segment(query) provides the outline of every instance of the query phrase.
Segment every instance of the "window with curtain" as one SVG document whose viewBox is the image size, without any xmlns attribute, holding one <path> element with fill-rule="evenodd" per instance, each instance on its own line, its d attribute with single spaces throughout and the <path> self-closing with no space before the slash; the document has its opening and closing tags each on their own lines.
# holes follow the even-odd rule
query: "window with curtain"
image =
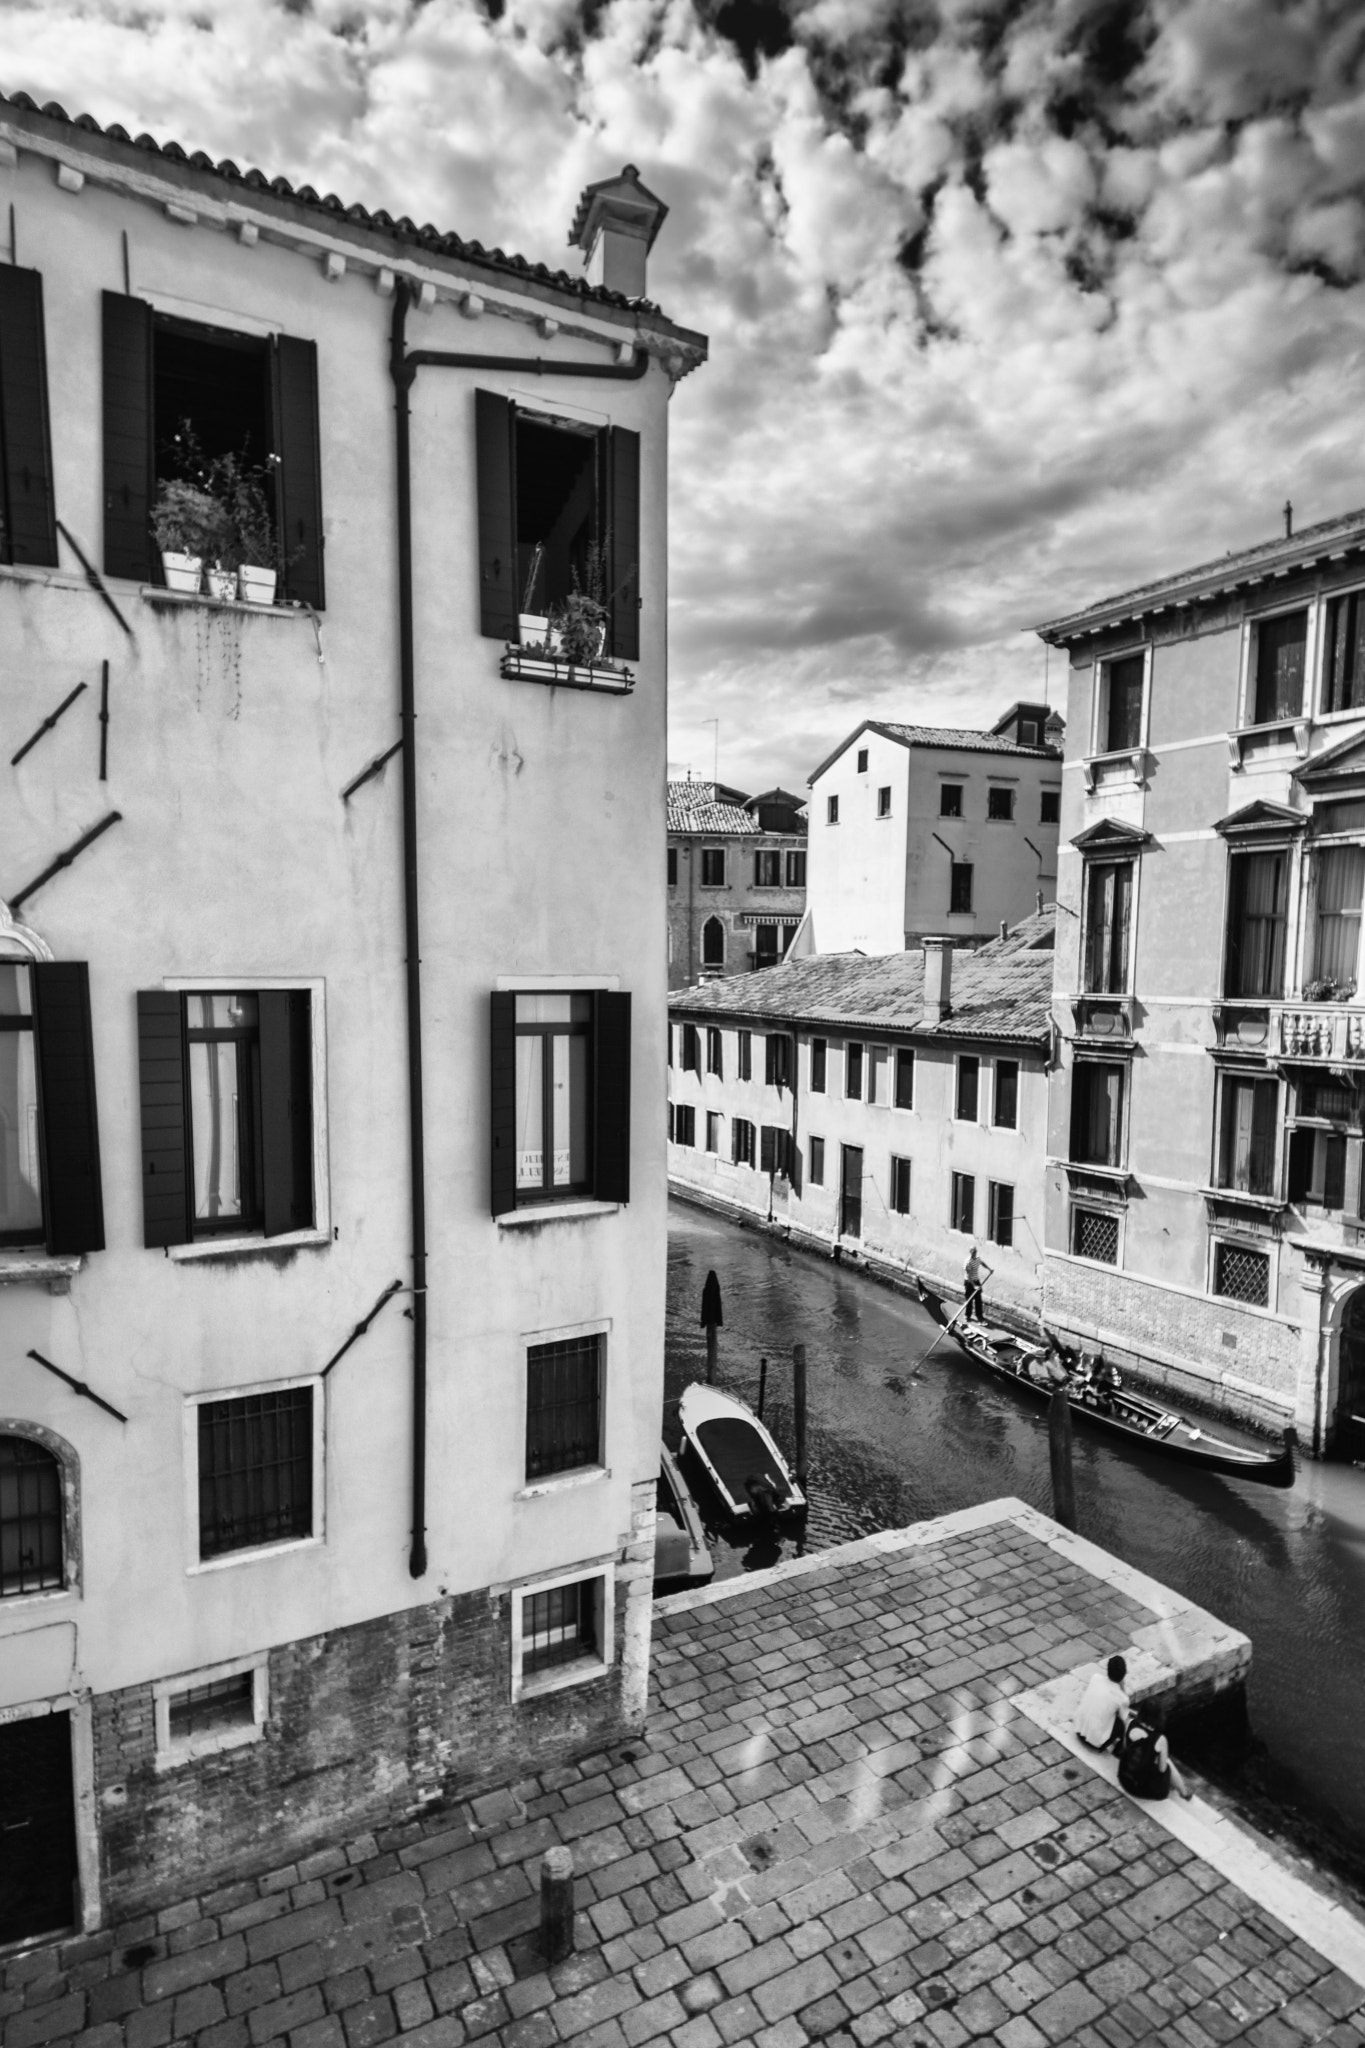
<svg viewBox="0 0 1365 2048">
<path fill-rule="evenodd" d="M 38 1091 L 29 967 L 9 960 L 0 962 L 0 1245 L 42 1244 L 43 1218 L 39 1155 Z"/>
<path fill-rule="evenodd" d="M 566 993 L 518 994 L 516 998 L 516 1189 L 564 1192 L 588 1186 L 588 1102 L 592 997 Z M 697 1068 L 695 1027 L 685 1025 L 683 1064 L 693 1070 Z"/>
<path fill-rule="evenodd" d="M 1331 600 L 1326 607 L 1322 702 L 1322 712 L 1326 714 L 1365 707 L 1365 592 L 1355 591 Z"/>
<path fill-rule="evenodd" d="M 1279 1085 L 1274 1079 L 1256 1079 L 1228 1076 L 1222 1082 L 1218 1183 L 1221 1187 L 1269 1197 L 1275 1193 L 1275 1164 Z"/>
<path fill-rule="evenodd" d="M 1353 992 L 1357 980 L 1362 904 L 1365 899 L 1365 846 L 1340 846 L 1324 849 L 1316 858 L 1317 904 L 1312 979 L 1350 985 Z"/>
<path fill-rule="evenodd" d="M 1260 725 L 1300 715 L 1303 708 L 1308 613 L 1303 610 L 1259 621 L 1254 630 L 1254 674 L 1253 723 Z"/>
<path fill-rule="evenodd" d="M 1225 992 L 1229 997 L 1276 997 L 1283 996 L 1287 907 L 1288 853 L 1284 850 L 1233 855 L 1230 863 L 1229 906 Z"/>
<path fill-rule="evenodd" d="M 1128 961 L 1134 864 L 1129 861 L 1094 863 L 1089 868 L 1086 890 L 1086 919 L 1084 945 L 1085 993 L 1123 993 L 1128 986 Z"/>
<path fill-rule="evenodd" d="M 1118 1065 L 1079 1060 L 1072 1071 L 1071 1159 L 1074 1163 L 1116 1167 L 1121 1166 L 1124 1068 Z"/>
</svg>

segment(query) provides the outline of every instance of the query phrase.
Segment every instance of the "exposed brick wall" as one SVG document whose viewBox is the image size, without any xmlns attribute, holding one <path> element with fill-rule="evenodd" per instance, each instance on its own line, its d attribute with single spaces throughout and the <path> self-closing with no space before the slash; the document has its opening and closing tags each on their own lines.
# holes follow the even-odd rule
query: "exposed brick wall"
<svg viewBox="0 0 1365 2048">
<path fill-rule="evenodd" d="M 1155 1382 L 1204 1399 L 1225 1412 L 1281 1427 L 1288 1418 L 1282 1405 L 1257 1402 L 1255 1396 L 1223 1382 L 1224 1372 L 1290 1402 L 1296 1395 L 1301 1352 L 1298 1331 L 1281 1321 L 1247 1312 L 1234 1302 L 1177 1293 L 1128 1274 L 1048 1258 L 1045 1265 L 1044 1320 L 1062 1331 L 1103 1338 L 1107 1352 Z"/>
<path fill-rule="evenodd" d="M 630 1714 L 621 1697 L 625 1600 L 616 1602 L 617 1655 L 611 1672 L 597 1681 L 513 1703 L 510 1697 L 511 1595 L 483 1590 L 280 1647 L 269 1654 L 269 1719 L 260 1741 L 156 1771 L 152 1684 L 95 1697 L 94 1742 L 104 1920 L 117 1920 L 173 1900 L 191 1889 L 285 1861 L 337 1830 L 395 1821 L 426 1805 L 565 1760 L 630 1733 Z"/>
</svg>

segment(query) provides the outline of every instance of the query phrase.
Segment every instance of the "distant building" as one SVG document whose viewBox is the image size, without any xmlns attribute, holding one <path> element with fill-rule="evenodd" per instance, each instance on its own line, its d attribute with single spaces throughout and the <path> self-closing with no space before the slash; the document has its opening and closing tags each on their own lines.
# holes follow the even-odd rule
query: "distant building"
<svg viewBox="0 0 1365 2048">
<path fill-rule="evenodd" d="M 719 784 L 686 780 L 669 782 L 667 862 L 670 990 L 702 979 L 772 965 L 784 957 L 801 922 L 806 902 L 806 822 L 803 798 L 777 788 L 752 797 Z"/>
<path fill-rule="evenodd" d="M 847 954 L 791 960 L 758 978 L 732 977 L 670 997 L 669 1170 L 673 1186 L 732 1212 L 762 1216 L 847 1257 L 885 1263 L 960 1285 L 967 1250 L 977 1241 L 994 1273 L 990 1294 L 1023 1309 L 1039 1306 L 1053 931 L 1051 912 L 1030 917 L 1009 937 L 969 953 L 932 938 L 923 949 L 876 958 Z"/>
<path fill-rule="evenodd" d="M 1048 1152 L 1047 1303 L 1050 1318 L 1157 1367 L 1172 1383 L 1269 1424 L 1296 1423 L 1303 1443 L 1365 1459 L 1365 961 L 1365 511 L 1357 511 L 1092 605 L 1038 629 L 1071 658 L 1055 1008 L 1064 1053 L 1053 1091 Z"/>
<path fill-rule="evenodd" d="M 1061 720 L 1044 705 L 1015 704 L 990 732 L 865 721 L 825 759 L 810 778 L 809 920 L 801 948 L 819 953 L 893 953 L 916 944 L 927 934 L 947 934 L 962 944 L 980 944 L 996 934 L 1002 921 L 1014 923 L 1054 896 L 1061 793 Z"/>
</svg>

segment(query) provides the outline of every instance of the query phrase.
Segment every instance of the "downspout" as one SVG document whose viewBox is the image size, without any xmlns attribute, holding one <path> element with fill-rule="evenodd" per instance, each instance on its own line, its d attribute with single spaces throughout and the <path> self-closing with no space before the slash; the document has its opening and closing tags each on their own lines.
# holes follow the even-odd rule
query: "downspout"
<svg viewBox="0 0 1365 2048">
<path fill-rule="evenodd" d="M 413 1306 L 412 1531 L 409 1571 L 414 1580 L 427 1573 L 426 1494 L 427 1297 L 419 911 L 419 857 L 415 739 L 415 678 L 411 525 L 410 394 L 419 366 L 515 371 L 519 374 L 638 381 L 649 368 L 649 355 L 636 345 L 632 362 L 612 365 L 566 363 L 540 358 L 406 349 L 406 319 L 410 294 L 406 280 L 397 281 L 391 327 L 390 372 L 395 389 L 400 703 L 402 754 L 404 881 Z"/>
</svg>

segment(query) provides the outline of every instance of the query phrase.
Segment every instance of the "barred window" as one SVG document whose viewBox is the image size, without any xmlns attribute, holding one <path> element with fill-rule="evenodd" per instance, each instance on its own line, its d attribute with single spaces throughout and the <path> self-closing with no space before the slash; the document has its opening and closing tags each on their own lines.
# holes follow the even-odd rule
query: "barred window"
<svg viewBox="0 0 1365 2048">
<path fill-rule="evenodd" d="M 254 1671 L 248 1669 L 231 1676 L 173 1693 L 169 1700 L 168 1725 L 171 1738 L 183 1740 L 237 1726 L 254 1725 Z"/>
<path fill-rule="evenodd" d="M 528 1481 L 562 1471 L 593 1465 L 600 1459 L 601 1371 L 602 1335 L 592 1335 L 528 1346 L 527 1358 L 528 1385 L 527 1404 L 526 1476 Z"/>
<path fill-rule="evenodd" d="M 1264 1307 L 1269 1305 L 1270 1258 L 1267 1252 L 1231 1243 L 1220 1242 L 1215 1245 L 1213 1294 L 1251 1305 Z"/>
<path fill-rule="evenodd" d="M 600 1654 L 597 1619 L 599 1580 L 587 1580 L 524 1596 L 522 1606 L 523 1675 L 527 1676 Z"/>
<path fill-rule="evenodd" d="M 1118 1216 L 1109 1212 L 1086 1208 L 1078 1205 L 1072 1210 L 1072 1250 L 1074 1255 L 1110 1265 L 1118 1265 Z"/>
<path fill-rule="evenodd" d="M 58 1460 L 39 1443 L 16 1436 L 0 1436 L 0 1598 L 64 1586 L 61 1472 Z"/>
<path fill-rule="evenodd" d="M 200 1404 L 198 1414 L 199 1555 L 204 1560 L 242 1549 L 310 1536 L 313 1532 L 313 1388 L 307 1386 Z"/>
</svg>

